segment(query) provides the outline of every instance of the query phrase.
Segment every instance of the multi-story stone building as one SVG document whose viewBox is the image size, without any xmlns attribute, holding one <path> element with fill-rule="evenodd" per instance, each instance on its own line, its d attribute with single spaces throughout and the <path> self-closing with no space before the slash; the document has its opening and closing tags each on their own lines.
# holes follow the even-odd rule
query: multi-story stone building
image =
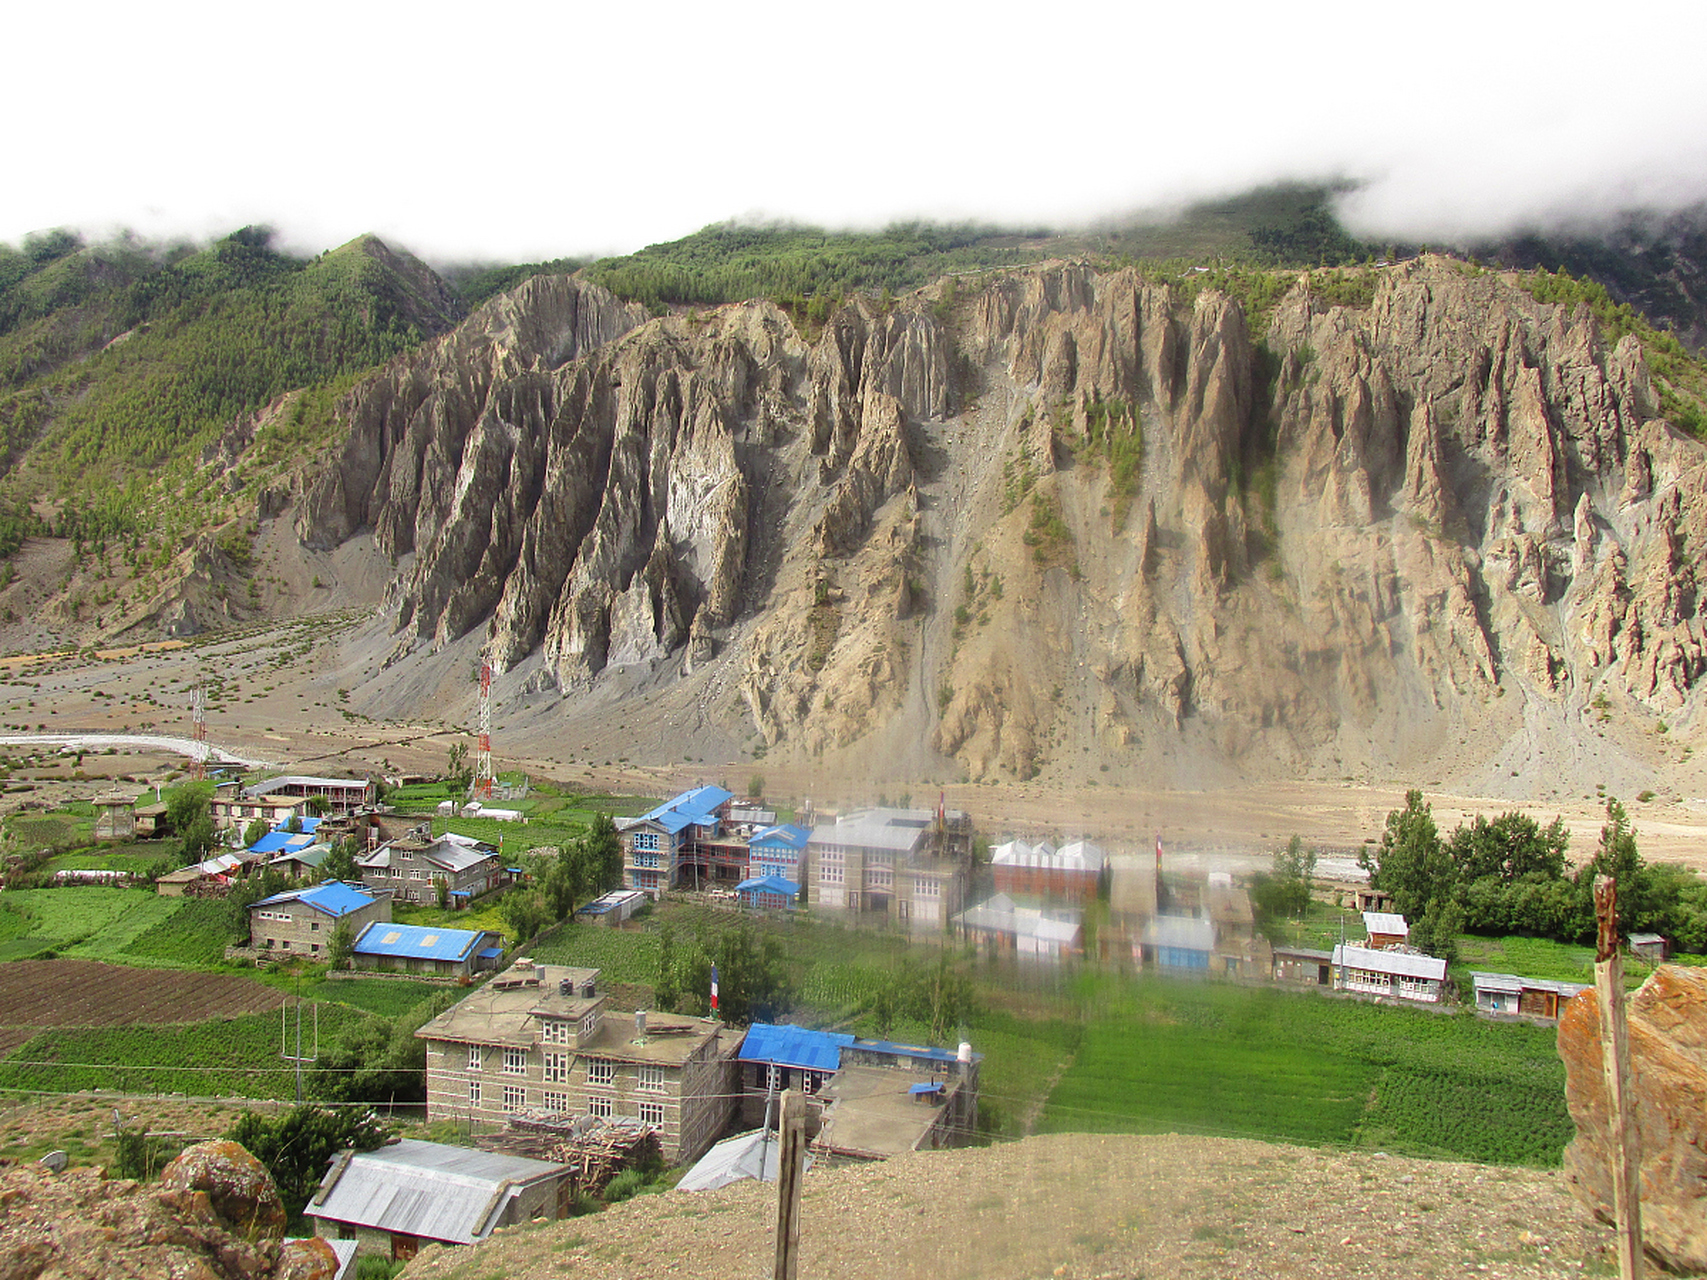
<svg viewBox="0 0 1707 1280">
<path fill-rule="evenodd" d="M 693 1160 L 715 1141 L 733 1113 L 738 1079 L 735 1060 L 743 1035 L 715 1020 L 662 1015 L 621 1015 L 606 1011 L 606 997 L 597 992 L 597 970 L 533 964 L 523 959 L 415 1033 L 427 1041 L 428 1120 L 451 1119 L 498 1125 L 519 1112 L 632 1117 L 654 1128 L 667 1161 Z"/>
<path fill-rule="evenodd" d="M 717 786 L 702 786 L 673 798 L 637 818 L 616 820 L 623 852 L 625 887 L 642 890 L 655 898 L 668 889 L 679 887 L 708 888 L 725 879 L 730 889 L 746 877 L 745 840 L 737 840 L 728 825 L 733 794 Z"/>
<path fill-rule="evenodd" d="M 391 920 L 390 896 L 370 894 L 343 882 L 329 881 L 308 888 L 291 890 L 258 901 L 249 908 L 250 946 L 257 951 L 289 952 L 317 957 L 326 950 L 333 929 L 341 922 L 349 922 L 354 937 L 370 923 Z"/>
<path fill-rule="evenodd" d="M 847 814 L 813 829 L 808 844 L 808 902 L 812 908 L 896 924 L 919 932 L 941 929 L 963 907 L 967 866 L 959 835 L 970 828 L 965 814 L 957 811 L 873 808 Z"/>
<path fill-rule="evenodd" d="M 446 882 L 452 905 L 462 905 L 498 887 L 504 881 L 499 853 L 493 846 L 452 832 L 432 840 L 404 838 L 390 841 L 358 860 L 364 885 L 376 890 L 385 890 L 401 901 L 428 902 L 437 901 L 439 879 Z"/>
</svg>

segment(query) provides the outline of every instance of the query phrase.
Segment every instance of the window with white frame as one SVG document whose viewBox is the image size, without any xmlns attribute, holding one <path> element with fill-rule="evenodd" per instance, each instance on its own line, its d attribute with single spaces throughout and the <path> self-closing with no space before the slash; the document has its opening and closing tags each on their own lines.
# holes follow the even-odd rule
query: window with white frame
<svg viewBox="0 0 1707 1280">
<path fill-rule="evenodd" d="M 665 1090 L 665 1070 L 661 1064 L 641 1064 L 638 1069 L 638 1089 L 657 1093 Z"/>
<path fill-rule="evenodd" d="M 820 865 L 820 881 L 825 884 L 842 884 L 844 880 L 844 868 L 840 862 L 832 863 L 825 861 Z"/>
<path fill-rule="evenodd" d="M 597 1024 L 597 1012 L 589 1012 L 582 1020 L 580 1026 L 580 1031 L 583 1036 L 587 1036 L 592 1035 L 596 1028 Z"/>
<path fill-rule="evenodd" d="M 466 1069 L 470 1071 L 478 1071 L 482 1069 L 483 1063 L 483 1052 L 481 1046 L 470 1043 L 467 1047 L 467 1064 Z"/>
<path fill-rule="evenodd" d="M 525 1089 L 519 1086 L 505 1086 L 502 1091 L 503 1110 L 507 1112 L 514 1112 L 522 1110 L 525 1106 Z"/>
<path fill-rule="evenodd" d="M 613 1107 L 612 1100 L 605 1096 L 595 1096 L 589 1098 L 587 1102 L 587 1111 L 590 1116 L 609 1118 L 613 1113 Z"/>
<path fill-rule="evenodd" d="M 471 1105 L 478 1105 L 481 1100 L 481 1082 L 477 1079 L 468 1081 L 468 1100 Z"/>
<path fill-rule="evenodd" d="M 874 866 L 869 868 L 867 874 L 870 887 L 874 889 L 890 889 L 893 885 L 893 869 L 885 866 Z"/>
<path fill-rule="evenodd" d="M 569 1112 L 569 1094 L 562 1092 L 546 1091 L 543 1096 L 543 1109 L 548 1112 Z"/>
<path fill-rule="evenodd" d="M 662 1127 L 664 1122 L 664 1107 L 662 1103 L 654 1102 L 641 1102 L 638 1108 L 638 1118 L 642 1123 L 655 1127 Z"/>
<path fill-rule="evenodd" d="M 548 1052 L 544 1053 L 544 1080 L 548 1083 L 566 1083 L 569 1078 L 569 1070 L 570 1054 Z"/>
<path fill-rule="evenodd" d="M 507 1074 L 525 1074 L 527 1067 L 527 1061 L 528 1051 L 524 1048 L 506 1047 L 504 1051 L 503 1066 L 503 1072 Z"/>
<path fill-rule="evenodd" d="M 914 895 L 919 897 L 940 896 L 940 882 L 930 877 L 914 876 Z"/>
<path fill-rule="evenodd" d="M 588 1059 L 587 1078 L 590 1085 L 608 1086 L 614 1082 L 616 1065 L 614 1061 L 603 1059 Z"/>
<path fill-rule="evenodd" d="M 565 1045 L 571 1043 L 571 1023 L 565 1019 L 546 1018 L 543 1022 L 542 1029 L 542 1040 L 549 1044 L 561 1044 Z"/>
<path fill-rule="evenodd" d="M 423 869 L 414 868 L 409 871 L 409 879 L 415 881 L 422 881 L 426 879 L 426 873 Z"/>
</svg>

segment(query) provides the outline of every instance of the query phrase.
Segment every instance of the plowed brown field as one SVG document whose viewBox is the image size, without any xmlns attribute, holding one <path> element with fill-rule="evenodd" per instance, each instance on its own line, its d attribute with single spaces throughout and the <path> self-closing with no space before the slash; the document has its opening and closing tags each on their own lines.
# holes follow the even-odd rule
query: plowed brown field
<svg viewBox="0 0 1707 1280">
<path fill-rule="evenodd" d="M 135 968 L 85 961 L 56 959 L 19 961 L 0 965 L 0 1055 L 7 1054 L 43 1029 L 56 1027 L 187 1023 L 276 1009 L 284 998 L 279 992 L 247 977 Z"/>
</svg>

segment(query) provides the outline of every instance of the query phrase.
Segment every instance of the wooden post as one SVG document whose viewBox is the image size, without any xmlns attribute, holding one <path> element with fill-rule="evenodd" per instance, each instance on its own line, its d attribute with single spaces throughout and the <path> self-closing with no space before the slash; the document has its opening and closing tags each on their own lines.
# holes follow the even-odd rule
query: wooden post
<svg viewBox="0 0 1707 1280">
<path fill-rule="evenodd" d="M 1621 1280 L 1640 1280 L 1643 1269 L 1639 1190 L 1640 1146 L 1632 1090 L 1622 968 L 1616 919 L 1616 883 L 1610 876 L 1597 876 L 1594 887 L 1597 927 L 1596 989 L 1600 1015 L 1600 1030 L 1609 1107 L 1608 1130 L 1612 1153 L 1613 1195 Z"/>
<path fill-rule="evenodd" d="M 779 1124 L 780 1142 L 778 1175 L 779 1203 L 776 1233 L 776 1255 L 774 1280 L 796 1280 L 799 1233 L 800 1195 L 806 1149 L 806 1097 L 800 1090 L 788 1089 L 782 1093 Z"/>
</svg>

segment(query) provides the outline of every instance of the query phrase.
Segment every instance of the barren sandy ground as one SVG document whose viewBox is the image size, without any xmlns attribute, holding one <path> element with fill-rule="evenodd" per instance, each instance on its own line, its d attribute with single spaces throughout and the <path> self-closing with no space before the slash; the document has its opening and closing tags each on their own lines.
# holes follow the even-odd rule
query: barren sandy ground
<svg viewBox="0 0 1707 1280">
<path fill-rule="evenodd" d="M 1558 1173 L 1342 1153 L 1227 1139 L 1056 1135 L 985 1150 L 914 1154 L 873 1166 L 809 1172 L 803 1184 L 799 1275 L 823 1280 L 926 1276 L 934 1280 L 1116 1280 L 1212 1277 L 1314 1278 L 1535 1277 L 1606 1275 L 1608 1231 L 1596 1225 L 1567 1192 Z M 430 1248 L 404 1271 L 408 1280 L 526 1280 L 574 1273 L 633 1280 L 643 1277 L 769 1277 L 774 1257 L 775 1187 L 745 1182 L 713 1192 L 640 1197 L 593 1217 L 507 1229 L 474 1248 Z"/>
<path fill-rule="evenodd" d="M 1167 850 L 1241 859 L 1264 855 L 1296 832 L 1344 865 L 1363 843 L 1378 838 L 1386 813 L 1402 804 L 1407 785 L 1423 788 L 1444 831 L 1468 816 L 1525 808 L 1541 820 L 1563 816 L 1578 857 L 1592 850 L 1605 812 L 1598 792 L 1551 799 L 1553 778 L 1513 778 L 1500 795 L 1454 794 L 1452 778 L 1376 781 L 1304 780 L 1191 789 L 1155 789 L 1104 782 L 1083 786 L 1050 780 L 992 785 L 932 782 L 870 784 L 807 764 L 754 760 L 712 735 L 670 734 L 668 725 L 643 724 L 627 709 L 613 717 L 630 747 L 586 741 L 590 713 L 521 706 L 502 707 L 494 733 L 498 765 L 590 789 L 662 796 L 701 782 L 718 782 L 741 794 L 757 774 L 773 802 L 798 804 L 808 797 L 821 808 L 900 799 L 965 808 L 993 842 L 1010 837 L 1093 838 L 1115 852 L 1147 852 L 1159 834 Z M 474 720 L 472 692 L 422 689 L 417 718 L 401 721 L 371 720 L 355 709 L 351 685 L 385 680 L 363 613 L 351 612 L 274 625 L 248 634 L 185 645 L 13 655 L 0 670 L 0 732 L 190 734 L 192 690 L 198 679 L 209 683 L 208 740 L 238 755 L 306 771 L 439 770 L 452 741 L 469 739 Z M 1648 860 L 1680 862 L 1707 871 L 1707 801 L 1689 794 L 1699 781 L 1695 765 L 1681 762 L 1675 770 L 1655 774 L 1651 802 L 1624 795 Z M 138 744 L 139 752 L 113 756 L 86 752 L 84 772 L 159 782 L 181 767 L 181 757 Z M 99 784 L 61 782 L 55 791 L 45 778 L 33 794 L 3 798 L 6 808 L 92 794 Z"/>
</svg>

